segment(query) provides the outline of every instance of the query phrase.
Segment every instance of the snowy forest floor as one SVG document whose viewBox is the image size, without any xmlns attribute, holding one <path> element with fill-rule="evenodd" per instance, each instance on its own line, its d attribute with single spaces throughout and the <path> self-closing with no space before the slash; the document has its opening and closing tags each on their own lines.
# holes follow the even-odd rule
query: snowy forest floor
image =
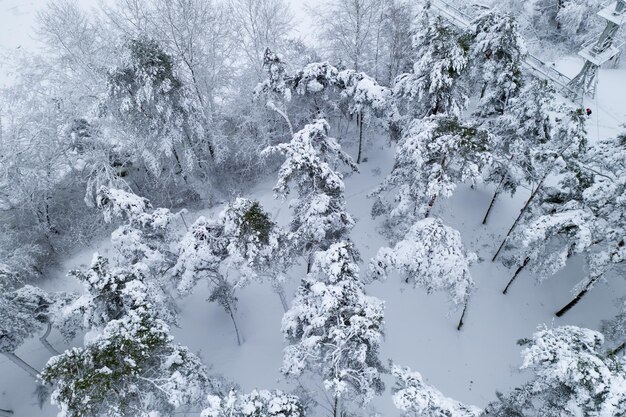
<svg viewBox="0 0 626 417">
<path fill-rule="evenodd" d="M 529 272 L 523 272 L 505 297 L 501 292 L 513 273 L 499 262 L 490 262 L 494 251 L 527 197 L 527 192 L 520 190 L 513 198 L 503 194 L 496 204 L 488 225 L 480 225 L 492 194 L 492 186 L 478 185 L 475 189 L 460 187 L 451 199 L 437 202 L 435 214 L 460 231 L 467 248 L 479 255 L 480 261 L 471 270 L 478 287 L 470 302 L 463 331 L 455 330 L 460 311 L 450 312 L 450 305 L 443 294 L 428 294 L 403 284 L 398 277 L 368 285 L 367 292 L 386 302 L 386 335 L 380 357 L 412 368 L 446 395 L 466 403 L 483 406 L 495 397 L 495 390 L 506 391 L 524 381 L 525 375 L 518 370 L 521 363 L 518 339 L 530 337 L 538 325 L 555 326 L 569 324 L 598 329 L 601 320 L 611 318 L 617 310 L 612 300 L 626 293 L 626 281 L 621 277 L 610 277 L 608 283 L 600 284 L 563 318 L 555 319 L 554 312 L 572 298 L 572 288 L 582 279 L 583 263 L 573 258 L 564 270 L 540 285 Z M 280 328 L 283 311 L 279 299 L 267 285 L 253 284 L 239 291 L 239 317 L 245 342 L 239 347 L 229 318 L 219 306 L 207 302 L 208 293 L 201 282 L 193 295 L 179 300 L 181 311 L 181 327 L 172 329 L 176 341 L 199 353 L 212 371 L 240 384 L 243 390 L 280 388 L 291 389 L 295 385 L 281 377 L 280 370 L 284 345 Z M 352 237 L 362 256 L 362 275 L 366 273 L 367 262 L 386 241 L 377 231 L 379 222 L 371 219 L 370 212 L 372 203 L 366 195 L 380 183 L 393 165 L 394 149 L 382 138 L 372 139 L 367 152 L 368 161 L 360 165 L 360 172 L 345 179 L 348 210 L 358 219 Z M 616 136 L 626 119 L 626 70 L 601 70 L 596 101 L 582 103 L 594 111 L 587 127 L 591 139 Z M 16 417 L 55 416 L 58 409 L 46 403 L 41 411 L 33 394 L 36 385 L 30 376 L 18 370 L 13 363 L 0 356 L 0 405 L 14 410 Z M 58 271 L 52 271 L 42 286 L 55 291 L 80 289 L 78 283 L 65 275 L 68 270 L 88 265 L 94 251 L 107 255 L 108 238 L 67 258 Z M 246 196 L 259 200 L 279 224 L 287 224 L 290 215 L 287 203 L 274 199 L 272 189 L 276 177 L 269 175 Z M 17 354 L 40 370 L 50 355 L 37 340 L 31 340 L 18 350 Z M 390 396 L 391 378 L 387 378 L 387 391 L 373 402 L 371 411 L 387 416 L 398 415 Z M 291 296 L 306 267 L 302 264 L 291 273 L 287 294 Z M 569 59 L 557 65 L 562 71 L 575 73 L 580 64 L 579 60 Z M 188 224 L 198 216 L 215 214 L 221 207 L 185 215 Z M 48 338 L 58 350 L 67 347 L 57 333 Z M 346 150 L 354 154 L 353 147 L 346 144 Z"/>
</svg>

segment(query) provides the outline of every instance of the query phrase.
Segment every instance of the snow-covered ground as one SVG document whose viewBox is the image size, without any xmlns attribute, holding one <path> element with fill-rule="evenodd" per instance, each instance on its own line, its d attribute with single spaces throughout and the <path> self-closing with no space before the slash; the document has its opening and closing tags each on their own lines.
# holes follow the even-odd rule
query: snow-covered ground
<svg viewBox="0 0 626 417">
<path fill-rule="evenodd" d="M 427 381 L 452 398 L 482 407 L 495 397 L 495 390 L 505 391 L 525 380 L 525 375 L 518 371 L 521 362 L 517 339 L 529 337 L 539 324 L 551 326 L 570 324 L 598 329 L 600 320 L 611 317 L 616 311 L 612 299 L 626 293 L 626 282 L 619 276 L 597 287 L 578 305 L 561 319 L 556 319 L 553 313 L 572 298 L 571 290 L 582 278 L 582 263 L 573 259 L 565 269 L 539 286 L 531 274 L 524 271 L 506 296 L 501 291 L 511 277 L 511 270 L 490 260 L 505 231 L 509 227 L 527 196 L 522 189 L 513 199 L 503 195 L 497 202 L 488 226 L 480 224 L 492 194 L 490 187 L 480 186 L 474 189 L 462 186 L 448 201 L 439 201 L 435 211 L 451 226 L 459 230 L 468 249 L 477 253 L 481 259 L 471 270 L 478 287 L 470 302 L 463 331 L 456 331 L 459 312 L 449 312 L 450 305 L 443 294 L 429 295 L 405 285 L 396 277 L 368 285 L 367 291 L 386 302 L 386 335 L 380 356 L 421 372 Z M 180 300 L 181 327 L 173 330 L 176 340 L 198 352 L 211 369 L 240 384 L 245 391 L 257 388 L 292 388 L 293 384 L 280 376 L 283 344 L 280 326 L 283 311 L 278 298 L 268 286 L 254 284 L 240 291 L 239 315 L 245 342 L 238 348 L 230 320 L 221 307 L 206 302 L 208 295 L 201 283 L 193 295 Z M 377 222 L 370 218 L 371 201 L 366 196 L 392 168 L 394 151 L 380 138 L 367 151 L 368 161 L 361 165 L 361 172 L 345 179 L 348 208 L 358 221 L 352 237 L 364 260 L 363 266 L 386 241 L 377 231 Z M 594 111 L 587 125 L 591 139 L 616 135 L 626 120 L 626 70 L 601 70 L 597 99 L 582 103 Z M 35 384 L 31 377 L 17 369 L 14 364 L 0 356 L 0 404 L 15 411 L 15 417 L 54 416 L 58 410 L 47 403 L 40 411 L 33 395 Z M 65 276 L 65 271 L 88 264 L 94 251 L 107 252 L 108 242 L 104 240 L 66 260 L 58 271 L 45 284 L 46 289 L 63 290 L 79 289 L 78 283 Z M 276 179 L 271 176 L 261 182 L 248 197 L 257 199 L 285 225 L 290 215 L 286 202 L 274 200 L 271 189 Z M 17 353 L 39 370 L 49 357 L 48 353 L 38 341 L 32 340 L 21 347 Z M 392 380 L 387 377 L 387 392 L 372 403 L 372 410 L 388 416 L 400 414 L 392 405 L 390 391 Z M 292 273 L 289 289 L 291 294 L 304 272 L 305 265 Z M 579 62 L 574 59 L 558 63 L 563 71 L 575 72 Z M 57 349 L 67 348 L 57 333 L 49 338 Z M 188 223 L 200 214 L 209 215 L 219 208 L 202 212 L 186 214 Z"/>
</svg>

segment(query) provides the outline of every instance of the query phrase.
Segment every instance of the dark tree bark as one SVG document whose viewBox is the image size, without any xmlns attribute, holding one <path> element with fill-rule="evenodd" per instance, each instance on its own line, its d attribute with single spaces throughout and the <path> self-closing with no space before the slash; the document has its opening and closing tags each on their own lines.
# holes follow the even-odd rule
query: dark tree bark
<svg viewBox="0 0 626 417">
<path fill-rule="evenodd" d="M 58 351 L 51 345 L 47 339 L 51 331 L 52 327 L 51 323 L 47 323 L 47 327 L 45 332 L 39 339 L 40 341 L 43 345 L 52 355 L 56 356 L 60 354 L 60 352 Z"/>
<path fill-rule="evenodd" d="M 288 310 L 288 303 L 285 294 L 284 290 L 281 286 L 276 289 L 276 293 L 277 293 L 280 299 L 284 312 L 287 312 Z"/>
<path fill-rule="evenodd" d="M 581 291 L 577 294 L 575 298 L 554 314 L 558 317 L 561 317 L 565 314 L 572 308 L 579 303 L 582 298 L 586 295 L 593 286 L 600 278 L 602 276 L 598 276 L 590 280 Z"/>
<path fill-rule="evenodd" d="M 624 342 L 623 342 L 615 348 L 609 352 L 608 356 L 615 356 L 621 352 L 626 348 L 626 341 Z"/>
<path fill-rule="evenodd" d="M 484 226 L 487 222 L 488 218 L 501 191 L 505 178 L 505 176 L 503 176 L 494 193 L 489 206 L 484 216 L 482 223 Z"/>
<path fill-rule="evenodd" d="M 425 219 L 429 217 L 434 206 L 436 202 L 438 196 L 437 195 L 433 195 L 431 198 L 431 199 L 428 204 L 425 215 Z"/>
<path fill-rule="evenodd" d="M 496 190 L 494 193 L 490 203 L 482 221 L 482 223 L 484 226 L 487 222 L 489 216 L 500 192 L 499 190 Z"/>
<path fill-rule="evenodd" d="M 233 308 L 230 305 L 227 309 L 233 323 L 235 329 L 238 346 L 241 346 L 242 342 L 242 340 L 238 324 Z"/>
<path fill-rule="evenodd" d="M 363 114 L 359 111 L 356 118 L 359 131 L 359 140 L 358 149 L 357 160 L 357 164 L 361 163 L 362 152 L 363 140 Z"/>
<path fill-rule="evenodd" d="M 39 377 L 39 372 L 34 368 L 16 355 L 15 353 L 11 352 L 3 352 L 1 353 L 23 370 L 36 379 L 40 378 Z"/>
<path fill-rule="evenodd" d="M 462 314 L 459 321 L 457 326 L 457 330 L 460 331 L 462 328 L 464 324 L 464 320 L 466 313 L 468 305 L 468 302 L 466 302 L 463 309 Z"/>
<path fill-rule="evenodd" d="M 508 240 L 511 234 L 515 229 L 518 225 L 529 206 L 534 199 L 542 188 L 544 182 L 547 177 L 547 173 L 541 180 L 533 192 L 530 196 L 521 210 L 518 216 L 508 231 L 506 235 L 492 259 L 492 262 L 496 262 L 495 261 Z"/>
<path fill-rule="evenodd" d="M 526 257 L 523 262 L 521 266 L 518 267 L 513 276 L 503 291 L 503 294 L 507 294 L 509 288 L 513 283 L 517 277 L 527 265 L 530 261 L 530 257 Z"/>
</svg>

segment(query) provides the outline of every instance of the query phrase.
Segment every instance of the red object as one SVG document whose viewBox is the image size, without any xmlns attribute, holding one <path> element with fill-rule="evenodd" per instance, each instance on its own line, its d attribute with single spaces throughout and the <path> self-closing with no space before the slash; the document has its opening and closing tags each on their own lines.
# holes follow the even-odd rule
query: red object
<svg viewBox="0 0 626 417">
<path fill-rule="evenodd" d="M 592 110 L 589 108 L 587 108 L 586 111 L 587 116 L 590 116 L 592 114 Z"/>
</svg>

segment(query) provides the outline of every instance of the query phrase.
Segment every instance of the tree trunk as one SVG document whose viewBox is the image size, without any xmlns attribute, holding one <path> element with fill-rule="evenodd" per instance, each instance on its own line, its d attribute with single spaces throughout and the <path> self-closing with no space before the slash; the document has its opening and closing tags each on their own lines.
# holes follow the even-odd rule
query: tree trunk
<svg viewBox="0 0 626 417">
<path fill-rule="evenodd" d="M 431 198 L 430 202 L 428 204 L 425 215 L 425 219 L 429 217 L 431 212 L 438 197 L 438 194 L 434 194 Z M 441 166 L 441 172 L 439 175 L 438 180 L 440 180 L 444 175 L 444 173 L 446 169 L 446 162 L 447 158 L 444 156 L 441 160 L 440 164 Z"/>
<path fill-rule="evenodd" d="M 501 191 L 502 185 L 504 182 L 505 178 L 504 174 L 503 176 L 495 191 L 489 206 L 487 210 L 483 219 L 482 223 L 484 226 L 487 222 L 488 218 L 497 198 L 499 195 Z"/>
<path fill-rule="evenodd" d="M 15 353 L 11 352 L 1 352 L 5 356 L 15 364 L 34 378 L 37 379 L 39 378 L 39 372 L 34 368 L 27 363 L 16 355 Z"/>
<path fill-rule="evenodd" d="M 615 356 L 625 349 L 626 347 L 626 341 L 624 342 L 623 342 L 618 346 L 614 349 L 609 352 L 608 356 Z"/>
<path fill-rule="evenodd" d="M 238 346 L 241 346 L 242 342 L 242 340 L 239 329 L 238 323 L 233 310 L 231 306 L 230 305 L 227 309 L 233 323 L 235 329 Z"/>
<path fill-rule="evenodd" d="M 178 170 L 179 171 L 174 173 L 177 175 L 182 175 L 183 181 L 184 179 L 185 184 L 188 184 L 187 178 L 184 172 L 180 159 L 176 150 L 177 149 L 172 149 L 174 157 L 175 157 L 176 163 Z"/>
<path fill-rule="evenodd" d="M 489 206 L 486 212 L 482 221 L 483 226 L 484 225 L 486 224 L 491 211 L 500 192 L 499 190 L 496 190 L 494 193 Z"/>
<path fill-rule="evenodd" d="M 179 214 L 181 218 L 183 223 L 186 230 L 187 232 L 189 229 L 187 223 L 184 217 L 182 212 L 179 213 Z"/>
<path fill-rule="evenodd" d="M 284 290 L 281 285 L 280 287 L 277 287 L 276 292 L 278 295 L 285 313 L 286 312 L 288 311 L 288 305 L 284 291 Z"/>
<path fill-rule="evenodd" d="M 462 328 L 464 324 L 464 319 L 468 305 L 469 301 L 467 301 L 464 306 L 462 313 L 462 314 L 458 323 L 457 329 L 459 332 Z"/>
<path fill-rule="evenodd" d="M 307 273 L 308 275 L 311 271 L 313 263 L 313 259 L 314 255 L 312 251 L 308 254 L 307 261 Z"/>
<path fill-rule="evenodd" d="M 507 293 L 509 288 L 517 277 L 527 265 L 530 261 L 530 257 L 526 257 L 523 262 L 521 266 L 518 267 L 513 276 L 505 288 L 502 293 L 506 295 Z"/>
<path fill-rule="evenodd" d="M 45 332 L 39 339 L 40 341 L 47 350 L 54 356 L 60 355 L 60 352 L 55 349 L 49 342 L 47 339 L 51 331 L 52 327 L 51 323 L 47 323 L 47 327 Z"/>
<path fill-rule="evenodd" d="M 492 262 L 495 262 L 499 254 L 504 247 L 508 239 L 519 223 L 521 219 L 530 205 L 530 204 L 538 194 L 542 187 L 544 182 L 547 177 L 547 173 L 539 183 L 536 188 L 530 196 L 521 210 L 518 216 L 508 231 L 506 235 L 492 259 Z"/>
<path fill-rule="evenodd" d="M 339 397 L 335 396 L 334 398 L 333 411 L 333 417 L 341 417 L 342 415 L 340 407 L 340 402 Z"/>
<path fill-rule="evenodd" d="M 15 413 L 11 410 L 0 409 L 0 416 L 4 417 L 8 417 L 13 415 Z"/>
<path fill-rule="evenodd" d="M 428 204 L 427 209 L 425 214 L 425 218 L 427 218 L 429 217 L 432 210 L 437 199 L 437 195 L 433 195 L 429 203 Z"/>
<path fill-rule="evenodd" d="M 363 116 L 361 112 L 357 113 L 357 123 L 359 131 L 359 141 L 358 145 L 357 164 L 361 163 L 362 150 L 363 134 Z"/>
<path fill-rule="evenodd" d="M 577 304 L 586 294 L 600 278 L 602 276 L 597 276 L 587 283 L 583 289 L 577 294 L 575 298 L 554 314 L 558 317 L 561 317 Z"/>
</svg>

